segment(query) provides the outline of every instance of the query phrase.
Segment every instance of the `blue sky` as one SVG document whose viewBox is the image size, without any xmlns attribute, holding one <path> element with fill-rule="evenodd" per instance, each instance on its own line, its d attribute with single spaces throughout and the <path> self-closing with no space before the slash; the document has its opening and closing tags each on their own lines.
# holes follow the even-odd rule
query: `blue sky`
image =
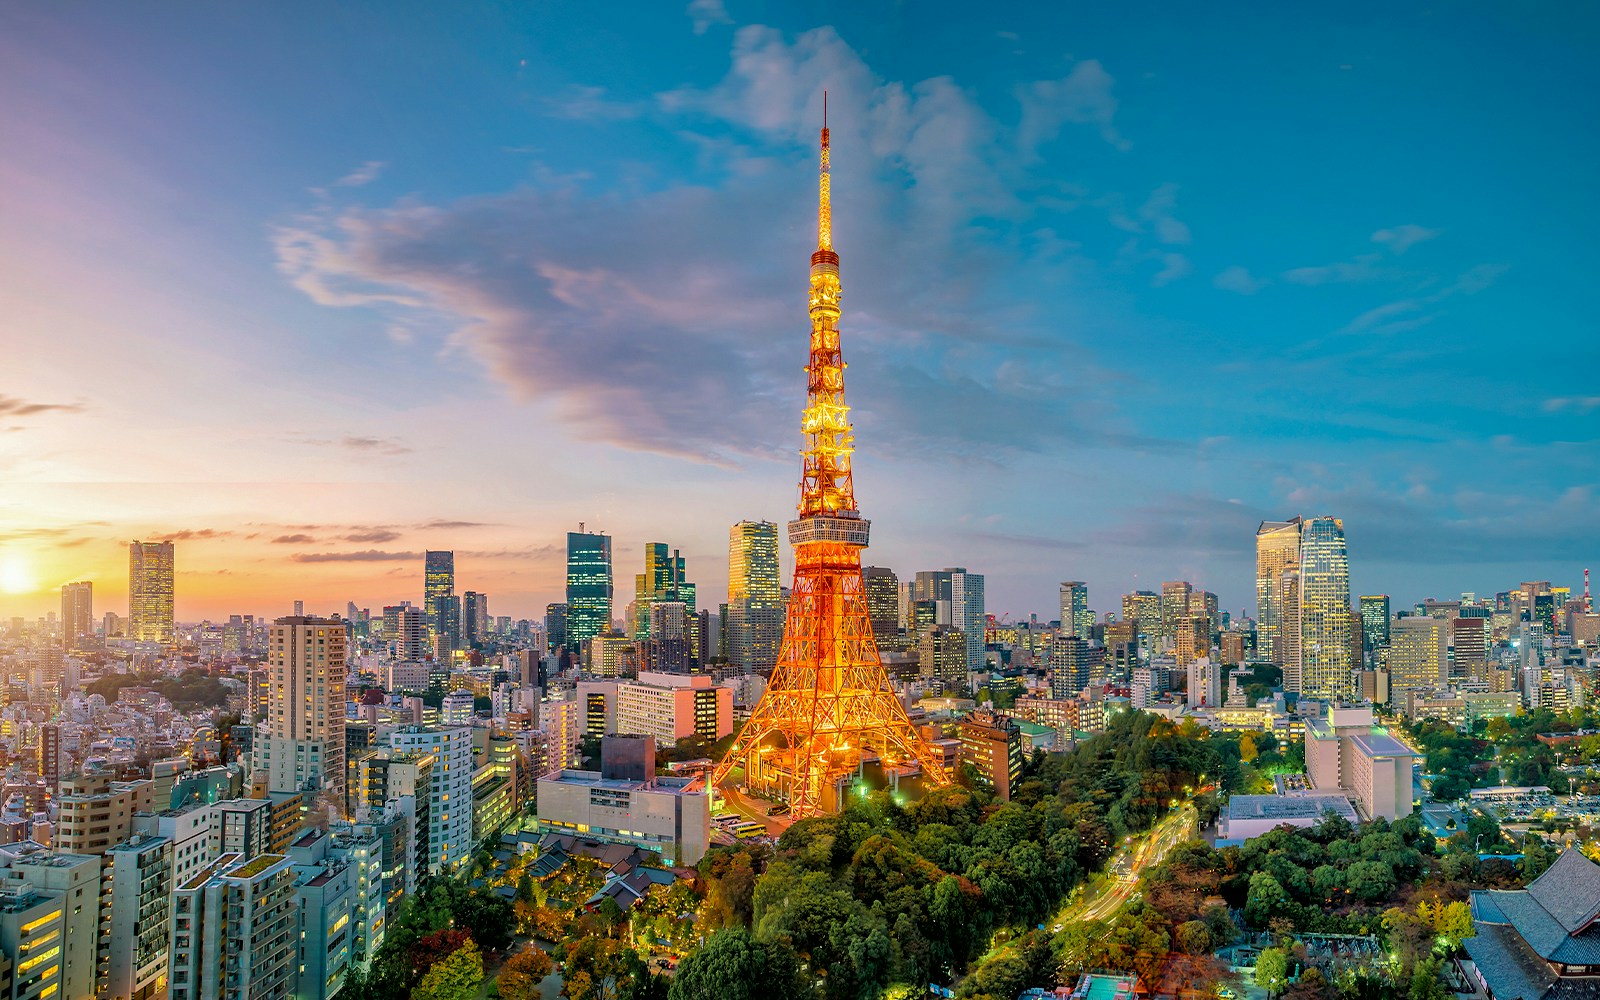
<svg viewBox="0 0 1600 1000">
<path fill-rule="evenodd" d="M 1350 5 L 1329 13 L 1281 5 L 766 5 L 699 1 L 682 5 L 57 3 L 0 11 L 0 182 L 9 193 L 0 215 L 0 538 L 20 585 L 0 605 L 42 611 L 60 580 L 91 575 L 116 594 L 123 538 L 181 532 L 189 615 L 272 608 L 300 595 L 331 610 L 415 596 L 423 547 L 456 547 L 463 587 L 488 590 L 496 613 L 526 614 L 559 595 L 561 533 L 582 520 L 617 536 L 621 580 L 649 540 L 681 546 L 705 592 L 723 588 L 727 524 L 792 511 L 820 92 L 829 88 L 849 386 L 858 426 L 858 495 L 876 529 L 868 559 L 903 572 L 955 564 L 988 574 L 991 611 L 1051 613 L 1058 579 L 1086 579 L 1101 611 L 1122 591 L 1187 577 L 1239 612 L 1251 604 L 1251 535 L 1258 519 L 1329 513 L 1345 517 L 1355 587 L 1409 601 L 1542 579 L 1574 584 L 1600 554 L 1600 351 L 1592 286 L 1600 109 L 1600 11 L 1569 4 Z"/>
</svg>

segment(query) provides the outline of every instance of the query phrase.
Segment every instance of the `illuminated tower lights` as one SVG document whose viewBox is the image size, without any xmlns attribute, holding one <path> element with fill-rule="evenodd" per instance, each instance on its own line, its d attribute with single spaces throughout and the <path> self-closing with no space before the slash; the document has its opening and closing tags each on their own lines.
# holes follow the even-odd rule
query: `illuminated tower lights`
<svg viewBox="0 0 1600 1000">
<path fill-rule="evenodd" d="M 818 248 L 811 257 L 809 308 L 811 326 L 807 405 L 802 418 L 804 445 L 798 516 L 788 527 L 796 565 L 779 658 L 767 688 L 738 739 L 713 773 L 713 784 L 724 785 L 734 768 L 744 767 L 747 779 L 786 792 L 793 818 L 816 815 L 826 809 L 825 792 L 860 767 L 864 750 L 875 752 L 886 766 L 918 764 L 926 781 L 948 784 L 941 754 L 919 735 L 890 685 L 875 644 L 864 590 L 860 554 L 868 542 L 869 522 L 861 518 L 855 500 L 850 459 L 853 442 L 844 391 L 839 329 L 840 303 L 839 257 L 832 247 L 829 136 L 824 109 L 819 176 Z"/>
</svg>

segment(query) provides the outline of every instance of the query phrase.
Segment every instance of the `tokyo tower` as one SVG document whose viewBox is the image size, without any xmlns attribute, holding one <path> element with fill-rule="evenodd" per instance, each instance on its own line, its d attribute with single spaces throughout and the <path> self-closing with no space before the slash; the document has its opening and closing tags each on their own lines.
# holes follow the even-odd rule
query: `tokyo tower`
<svg viewBox="0 0 1600 1000">
<path fill-rule="evenodd" d="M 863 586 L 860 552 L 867 546 L 870 522 L 859 516 L 850 468 L 854 441 L 845 401 L 839 327 L 841 290 L 838 255 L 831 244 L 830 153 L 825 94 L 820 144 L 818 247 L 811 257 L 809 292 L 810 340 L 807 405 L 803 413 L 803 467 L 798 515 L 787 527 L 796 560 L 780 655 L 762 698 L 735 743 L 713 773 L 712 783 L 721 787 L 736 768 L 744 768 L 746 785 L 787 795 L 791 817 L 800 818 L 836 810 L 839 782 L 859 770 L 865 753 L 874 753 L 886 770 L 919 765 L 925 783 L 948 784 L 941 753 L 918 733 L 891 687 L 874 642 Z"/>
</svg>

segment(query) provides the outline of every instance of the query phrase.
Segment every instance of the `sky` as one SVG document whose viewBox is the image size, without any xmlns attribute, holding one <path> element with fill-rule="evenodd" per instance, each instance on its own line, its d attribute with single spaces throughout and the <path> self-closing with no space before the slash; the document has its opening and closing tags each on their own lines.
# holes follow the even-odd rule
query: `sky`
<svg viewBox="0 0 1600 1000">
<path fill-rule="evenodd" d="M 1600 7 L 1564 3 L 1114 4 L 405 3 L 61 2 L 0 9 L 0 616 L 54 611 L 62 581 L 92 579 L 98 613 L 125 608 L 127 540 L 176 539 L 179 619 L 420 600 L 423 549 L 455 549 L 458 589 L 488 592 L 491 613 L 533 617 L 562 595 L 565 533 L 582 523 L 615 537 L 619 614 L 649 540 L 681 548 L 703 595 L 725 591 L 727 527 L 744 517 L 786 521 L 795 509 L 821 92 L 829 90 L 836 248 L 842 259 L 847 390 L 857 428 L 856 488 L 874 538 L 864 560 L 902 573 L 960 565 L 986 576 L 990 612 L 1055 617 L 1059 580 L 1088 580 L 1092 607 L 1117 611 L 1117 594 L 1188 578 L 1237 614 L 1253 606 L 1253 535 L 1259 520 L 1330 514 L 1345 519 L 1354 590 L 1408 602 L 1547 579 L 1576 587 L 1600 557 L 1600 308 L 1593 293 L 1600 122 Z"/>
</svg>

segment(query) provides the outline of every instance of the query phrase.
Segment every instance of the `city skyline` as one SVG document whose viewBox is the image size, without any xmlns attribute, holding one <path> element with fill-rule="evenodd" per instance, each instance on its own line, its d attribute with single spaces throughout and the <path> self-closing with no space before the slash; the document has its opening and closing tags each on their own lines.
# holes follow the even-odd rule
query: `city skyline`
<svg viewBox="0 0 1600 1000">
<path fill-rule="evenodd" d="M 435 53 L 420 81 L 403 53 L 438 40 L 421 10 L 380 32 L 374 14 L 350 11 L 338 60 L 279 13 L 180 6 L 143 15 L 107 8 L 88 20 L 41 8 L 0 13 L 0 78 L 19 99 L 0 112 L 18 147 L 0 170 L 15 199 L 1 241 L 7 367 L 0 398 L 0 613 L 40 615 L 59 608 L 62 583 L 92 581 L 98 610 L 124 607 L 127 540 L 175 539 L 178 618 L 414 600 L 423 550 L 456 550 L 461 584 L 530 619 L 562 594 L 563 533 L 582 520 L 617 538 L 613 559 L 631 574 L 647 541 L 670 539 L 702 591 L 721 593 L 729 524 L 791 517 L 795 259 L 809 224 L 801 163 L 825 84 L 855 207 L 842 237 L 859 250 L 850 330 L 860 364 L 858 473 L 877 527 L 865 560 L 901 574 L 960 565 L 986 577 L 989 611 L 1051 618 L 1060 580 L 1087 580 L 1092 609 L 1116 611 L 1119 594 L 1185 578 L 1235 612 L 1252 606 L 1252 534 L 1260 521 L 1328 513 L 1347 524 L 1352 591 L 1392 593 L 1398 605 L 1542 577 L 1572 583 L 1595 561 L 1600 400 L 1582 377 L 1600 364 L 1579 268 L 1596 199 L 1573 165 L 1594 161 L 1595 15 L 1463 17 L 1443 47 L 1420 11 L 1384 11 L 1381 45 L 1349 22 L 1306 33 L 1294 13 L 1263 8 L 1244 36 L 1196 11 L 1151 18 L 950 10 L 899 46 L 908 24 L 840 9 L 833 20 L 736 4 L 640 9 L 600 54 L 549 12 L 543 33 L 514 14 L 463 14 L 464 46 Z"/>
</svg>

